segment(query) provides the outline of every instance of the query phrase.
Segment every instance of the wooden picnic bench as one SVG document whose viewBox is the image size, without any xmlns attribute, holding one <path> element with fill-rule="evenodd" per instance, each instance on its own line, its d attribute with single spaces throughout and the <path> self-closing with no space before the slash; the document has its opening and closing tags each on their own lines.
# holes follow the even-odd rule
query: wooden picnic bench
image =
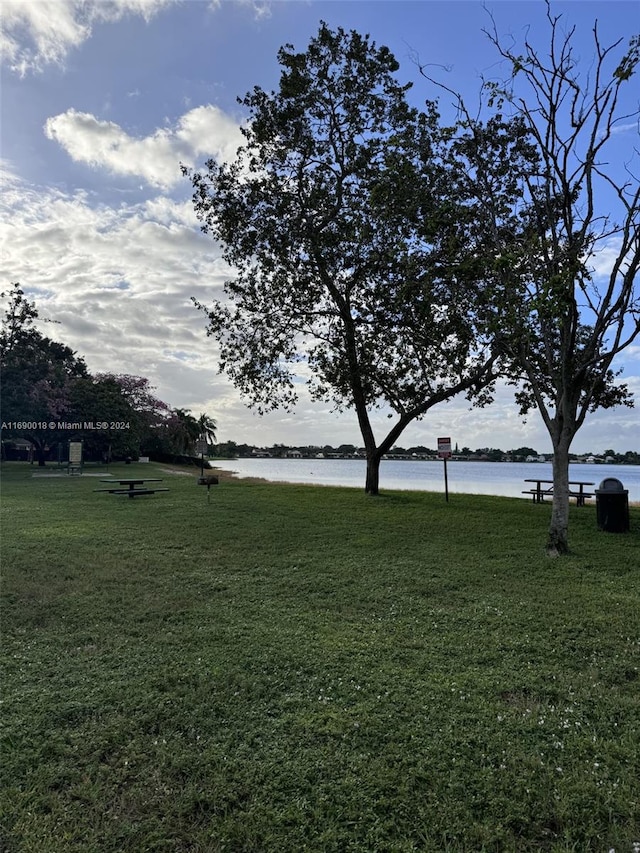
<svg viewBox="0 0 640 853">
<path fill-rule="evenodd" d="M 553 480 L 533 479 L 524 479 L 524 483 L 536 483 L 535 488 L 531 488 L 523 491 L 522 493 L 531 495 L 534 503 L 543 503 L 546 496 L 553 497 Z M 584 506 L 587 499 L 594 497 L 594 493 L 584 491 L 584 487 L 596 485 L 592 482 L 578 481 L 569 481 L 569 498 L 576 498 L 577 506 Z M 570 487 L 577 486 L 577 490 Z"/>
<path fill-rule="evenodd" d="M 131 498 L 143 495 L 150 495 L 159 492 L 164 492 L 169 490 L 168 488 L 148 487 L 144 484 L 162 482 L 162 479 L 151 478 L 149 479 L 124 479 L 120 480 L 106 479 L 101 480 L 102 483 L 118 484 L 118 487 L 107 489 L 96 489 L 95 492 L 104 492 L 119 495 L 126 495 Z M 141 486 L 144 488 L 136 488 L 136 486 Z"/>
</svg>

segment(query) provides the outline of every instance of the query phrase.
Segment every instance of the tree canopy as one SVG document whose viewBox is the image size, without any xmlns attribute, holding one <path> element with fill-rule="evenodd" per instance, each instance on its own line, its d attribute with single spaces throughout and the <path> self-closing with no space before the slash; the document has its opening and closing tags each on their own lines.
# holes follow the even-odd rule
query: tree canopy
<svg viewBox="0 0 640 853">
<path fill-rule="evenodd" d="M 620 91 L 636 71 L 640 58 L 640 36 L 632 36 L 625 53 L 618 50 L 623 39 L 608 46 L 601 45 L 597 23 L 593 31 L 594 56 L 591 66 L 582 68 L 573 46 L 574 29 L 564 30 L 548 3 L 549 51 L 542 54 L 526 38 L 521 52 L 502 43 L 494 26 L 486 32 L 512 72 L 507 83 L 487 82 L 488 107 L 494 109 L 496 122 L 508 109 L 525 130 L 531 169 L 514 174 L 521 200 L 505 217 L 495 208 L 492 186 L 485 181 L 485 142 L 474 132 L 467 137 L 463 154 L 468 158 L 469 190 L 479 202 L 474 226 L 484 262 L 477 279 L 488 300 L 500 308 L 494 324 L 496 338 L 518 389 L 516 397 L 523 415 L 537 408 L 551 437 L 554 454 L 554 497 L 548 544 L 550 555 L 568 551 L 568 469 L 570 444 L 591 411 L 633 402 L 627 386 L 621 383 L 612 365 L 616 357 L 640 334 L 640 214 L 639 109 L 625 115 L 620 108 Z M 635 122 L 635 131 L 629 134 L 622 179 L 607 155 L 620 120 Z M 469 128 L 474 125 L 460 97 L 459 103 Z M 601 258 L 608 258 L 604 275 L 595 268 Z"/>
<path fill-rule="evenodd" d="M 11 291 L 0 295 L 9 298 L 0 334 L 0 364 L 2 375 L 0 386 L 0 404 L 3 422 L 11 423 L 24 422 L 31 425 L 24 434 L 36 449 L 40 464 L 44 463 L 44 446 L 59 438 L 56 430 L 43 425 L 58 421 L 69 407 L 74 382 L 84 379 L 88 372 L 85 363 L 70 348 L 43 335 L 35 326 L 38 313 L 33 303 L 27 300 L 19 283 L 13 283 Z"/>
<path fill-rule="evenodd" d="M 0 294 L 7 302 L 0 334 L 2 440 L 25 439 L 34 447 L 40 465 L 44 465 L 47 451 L 71 440 L 83 440 L 85 455 L 103 459 L 152 454 L 169 456 L 194 454 L 194 441 L 202 432 L 210 440 L 215 439 L 215 422 L 204 413 L 198 420 L 185 409 L 173 409 L 155 396 L 147 378 L 125 374 L 91 374 L 83 360 L 67 346 L 43 335 L 36 326 L 39 314 L 35 304 L 27 299 L 19 283 L 14 283 L 9 292 Z"/>
<path fill-rule="evenodd" d="M 407 105 L 407 89 L 394 78 L 399 65 L 388 49 L 355 32 L 332 31 L 324 23 L 303 54 L 286 44 L 277 54 L 282 69 L 279 91 L 268 93 L 257 87 L 239 102 L 250 111 L 243 133 L 247 141 L 230 164 L 208 161 L 204 172 L 182 169 L 194 184 L 194 206 L 204 231 L 222 244 L 224 257 L 238 272 L 225 286 L 226 300 L 215 300 L 210 307 L 195 303 L 208 314 L 208 330 L 220 346 L 220 365 L 251 404 L 263 410 L 296 404 L 302 377 L 314 398 L 355 410 L 368 457 L 366 491 L 377 494 L 379 461 L 410 422 L 462 391 L 481 403 L 488 401 L 497 357 L 478 320 L 476 292 L 466 287 L 467 272 L 459 254 L 465 238 L 461 226 L 470 216 L 463 180 L 452 157 L 454 128 L 441 127 L 435 103 L 420 111 Z M 388 410 L 393 423 L 381 440 L 375 438 L 370 415 L 376 407 Z M 510 188 L 503 179 L 500 189 L 503 198 Z"/>
</svg>

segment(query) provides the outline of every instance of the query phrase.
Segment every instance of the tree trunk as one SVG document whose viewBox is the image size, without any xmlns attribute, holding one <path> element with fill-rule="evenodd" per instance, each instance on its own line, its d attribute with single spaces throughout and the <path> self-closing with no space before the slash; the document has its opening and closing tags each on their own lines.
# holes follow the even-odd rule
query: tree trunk
<svg viewBox="0 0 640 853">
<path fill-rule="evenodd" d="M 562 440 L 554 443 L 553 470 L 553 498 L 551 519 L 546 550 L 549 556 L 558 556 L 568 553 L 569 480 L 569 449 L 570 441 Z"/>
<path fill-rule="evenodd" d="M 367 449 L 367 460 L 366 477 L 365 492 L 370 495 L 377 496 L 379 493 L 379 472 L 381 457 L 379 453 L 375 452 L 369 452 Z"/>
</svg>

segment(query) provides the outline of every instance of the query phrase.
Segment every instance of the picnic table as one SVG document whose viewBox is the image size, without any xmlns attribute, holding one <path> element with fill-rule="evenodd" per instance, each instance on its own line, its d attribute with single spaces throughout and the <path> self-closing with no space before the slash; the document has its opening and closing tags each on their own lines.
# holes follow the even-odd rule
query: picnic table
<svg viewBox="0 0 640 853">
<path fill-rule="evenodd" d="M 143 495 L 148 495 L 163 491 L 168 491 L 168 488 L 149 487 L 144 484 L 162 482 L 162 480 L 157 478 L 141 479 L 132 479 L 128 478 L 119 480 L 109 479 L 104 479 L 100 481 L 104 483 L 118 484 L 118 488 L 104 489 L 99 489 L 93 490 L 99 492 L 106 492 L 119 495 L 126 495 L 131 498 Z M 142 488 L 136 488 L 136 486 L 142 486 Z"/>
<path fill-rule="evenodd" d="M 533 479 L 524 479 L 524 483 L 536 483 L 535 488 L 530 488 L 521 493 L 532 495 L 533 503 L 543 503 L 545 496 L 553 496 L 553 480 Z M 569 497 L 575 497 L 577 502 L 577 506 L 585 506 L 586 499 L 593 497 L 594 493 L 585 492 L 583 488 L 595 485 L 593 482 L 577 481 L 569 481 Z M 579 487 L 573 489 L 570 487 Z"/>
</svg>

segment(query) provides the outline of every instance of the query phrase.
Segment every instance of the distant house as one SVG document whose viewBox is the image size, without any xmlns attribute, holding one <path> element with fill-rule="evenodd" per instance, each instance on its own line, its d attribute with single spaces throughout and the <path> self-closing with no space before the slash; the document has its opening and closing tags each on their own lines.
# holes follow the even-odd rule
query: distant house
<svg viewBox="0 0 640 853">
<path fill-rule="evenodd" d="M 302 458 L 302 454 L 299 450 L 295 449 L 292 449 L 286 452 L 288 453 L 286 454 L 287 458 L 294 458 L 298 459 Z"/>
</svg>

